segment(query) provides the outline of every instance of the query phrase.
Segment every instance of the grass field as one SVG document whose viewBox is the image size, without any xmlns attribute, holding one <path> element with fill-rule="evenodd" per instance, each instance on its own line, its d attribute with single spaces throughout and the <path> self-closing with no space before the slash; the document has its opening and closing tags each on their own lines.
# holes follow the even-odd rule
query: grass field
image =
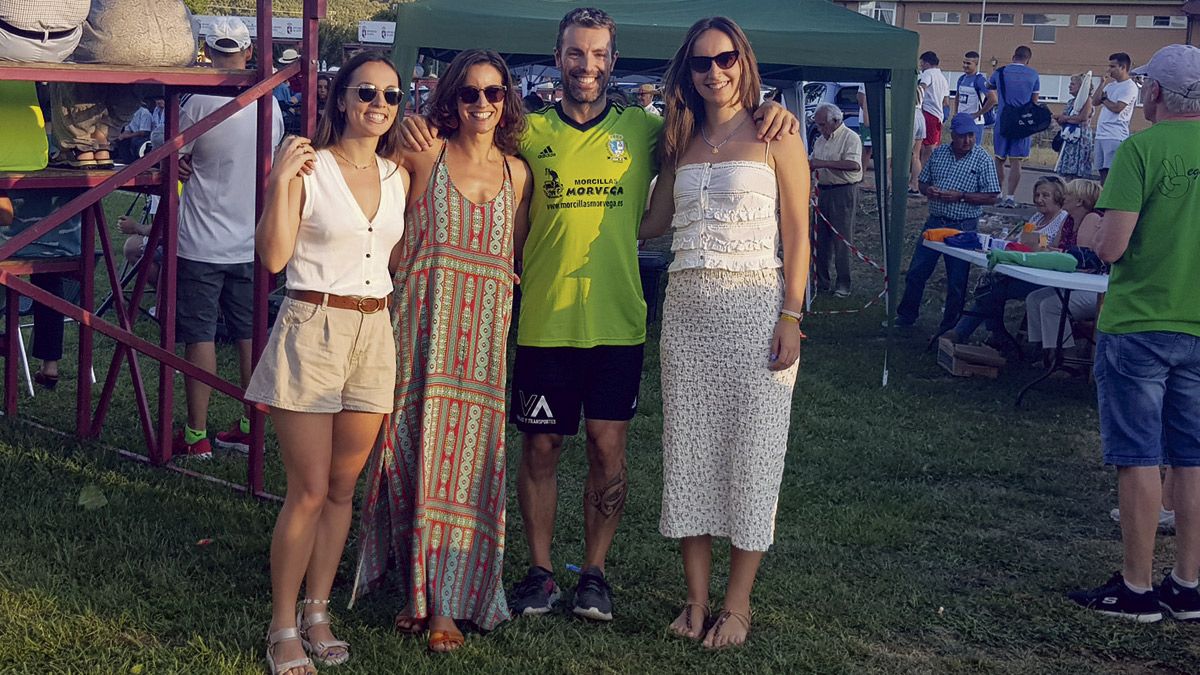
<svg viewBox="0 0 1200 675">
<path fill-rule="evenodd" d="M 936 318 L 940 285 L 932 283 L 920 329 L 885 339 L 878 308 L 858 315 L 811 316 L 795 398 L 788 462 L 778 513 L 776 542 L 759 576 L 752 639 L 742 650 L 711 655 L 663 633 L 684 594 L 675 546 L 658 535 L 661 420 L 655 325 L 629 450 L 631 494 L 609 565 L 618 617 L 609 625 L 590 625 L 561 614 L 512 622 L 447 657 L 429 656 L 420 640 L 398 637 L 389 629 L 398 601 L 384 592 L 367 597 L 351 611 L 345 609 L 355 547 L 352 540 L 334 594 L 338 636 L 353 643 L 353 661 L 326 673 L 658 673 L 1195 672 L 1200 664 L 1200 629 L 1182 624 L 1132 625 L 1087 615 L 1064 600 L 1065 590 L 1101 582 L 1119 563 L 1118 531 L 1106 513 L 1115 504 L 1114 476 L 1100 465 L 1093 390 L 1082 380 L 1052 380 L 1033 393 L 1022 410 L 1012 408 L 1016 390 L 1036 373 L 1026 366 L 1009 366 L 997 380 L 950 378 L 922 348 Z M 4 491 L 0 537 L 0 673 L 260 673 L 268 607 L 267 546 L 277 505 L 247 499 L 217 486 L 128 462 L 98 444 L 82 445 L 15 420 L 0 425 L 0 484 Z M 581 561 L 582 452 L 576 438 L 561 467 L 561 501 L 555 555 L 560 584 L 572 587 L 576 579 L 563 566 Z M 54 394 L 22 399 L 23 412 L 69 432 L 74 383 L 65 379 Z M 103 435 L 106 443 L 139 450 L 137 426 L 125 391 Z M 513 582 L 524 572 L 525 546 L 513 491 L 510 498 L 507 580 Z M 879 287 L 878 276 L 858 265 L 857 294 L 839 306 L 860 304 Z M 236 479 L 243 471 L 236 457 L 214 461 L 213 472 Z M 723 582 L 728 550 L 719 546 L 714 590 Z M 879 236 L 860 229 L 860 239 L 877 256 Z M 278 462 L 272 453 L 268 486 L 280 490 Z M 236 406 L 225 400 L 214 416 L 235 414 Z M 75 372 L 70 360 L 63 362 L 64 378 Z M 886 362 L 890 385 L 880 387 Z M 816 309 L 834 306 L 822 297 Z"/>
</svg>

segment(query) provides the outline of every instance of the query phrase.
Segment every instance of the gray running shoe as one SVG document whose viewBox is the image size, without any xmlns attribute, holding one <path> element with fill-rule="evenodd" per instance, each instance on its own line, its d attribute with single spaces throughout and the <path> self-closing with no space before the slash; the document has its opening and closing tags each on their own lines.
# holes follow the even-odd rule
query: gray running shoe
<svg viewBox="0 0 1200 675">
<path fill-rule="evenodd" d="M 514 615 L 539 615 L 548 613 L 552 610 L 554 605 L 561 596 L 561 592 L 551 572 L 540 567 L 531 566 L 524 579 L 514 587 L 509 602 L 510 611 Z"/>
<path fill-rule="evenodd" d="M 612 608 L 611 590 L 605 579 L 602 571 L 594 565 L 583 570 L 575 592 L 573 613 L 582 617 L 598 621 L 611 621 L 613 617 Z"/>
</svg>

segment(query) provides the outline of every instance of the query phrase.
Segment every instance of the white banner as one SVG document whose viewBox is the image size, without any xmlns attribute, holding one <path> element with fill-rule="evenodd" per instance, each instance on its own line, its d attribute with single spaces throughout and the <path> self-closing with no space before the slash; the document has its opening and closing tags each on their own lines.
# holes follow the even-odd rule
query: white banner
<svg viewBox="0 0 1200 675">
<path fill-rule="evenodd" d="M 272 39 L 299 40 L 303 37 L 303 21 L 298 18 L 272 18 Z M 218 16 L 210 15 L 194 15 L 199 35 L 203 37 L 211 33 L 211 26 Z M 249 16 L 234 17 L 241 19 L 246 25 L 252 37 L 257 37 L 257 17 Z"/>
<path fill-rule="evenodd" d="M 358 27 L 358 41 L 364 43 L 393 44 L 395 36 L 395 22 L 369 21 L 361 21 Z"/>
</svg>

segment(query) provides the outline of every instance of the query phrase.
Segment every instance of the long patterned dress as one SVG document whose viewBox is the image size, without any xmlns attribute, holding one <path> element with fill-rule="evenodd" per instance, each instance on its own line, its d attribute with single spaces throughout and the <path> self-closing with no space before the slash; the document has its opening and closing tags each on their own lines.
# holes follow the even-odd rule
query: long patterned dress
<svg viewBox="0 0 1200 675">
<path fill-rule="evenodd" d="M 355 591 L 375 589 L 390 569 L 398 572 L 402 595 L 400 608 L 410 606 L 414 617 L 423 618 L 432 614 L 470 622 L 481 630 L 489 630 L 510 617 L 502 587 L 506 497 L 504 448 L 506 353 L 513 287 L 514 190 L 506 162 L 503 187 L 491 201 L 477 205 L 460 194 L 449 176 L 443 148 L 425 192 L 410 208 L 396 284 L 396 329 L 398 372 L 395 409 L 370 464 Z"/>
</svg>

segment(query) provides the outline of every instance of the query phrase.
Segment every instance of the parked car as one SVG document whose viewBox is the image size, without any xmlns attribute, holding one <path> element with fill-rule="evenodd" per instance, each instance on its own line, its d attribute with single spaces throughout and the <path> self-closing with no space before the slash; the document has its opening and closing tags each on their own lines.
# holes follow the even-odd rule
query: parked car
<svg viewBox="0 0 1200 675">
<path fill-rule="evenodd" d="M 823 103 L 831 103 L 839 107 L 843 113 L 843 124 L 857 131 L 859 126 L 860 110 L 857 98 L 859 83 L 853 82 L 808 82 L 803 85 L 804 101 L 804 115 L 808 145 L 811 148 L 818 134 L 814 119 L 816 108 Z"/>
</svg>

